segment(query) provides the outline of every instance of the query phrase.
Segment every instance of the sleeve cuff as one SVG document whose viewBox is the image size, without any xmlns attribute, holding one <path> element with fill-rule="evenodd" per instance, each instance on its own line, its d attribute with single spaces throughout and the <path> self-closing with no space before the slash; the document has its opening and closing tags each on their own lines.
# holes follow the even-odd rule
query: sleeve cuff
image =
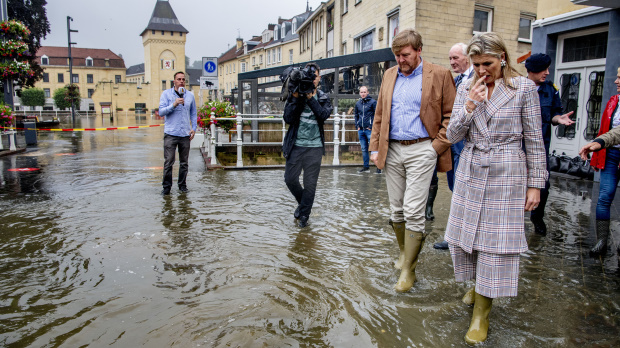
<svg viewBox="0 0 620 348">
<path fill-rule="evenodd" d="M 597 138 L 592 141 L 595 142 L 601 145 L 601 148 L 605 148 L 606 147 L 605 145 L 605 141 L 601 138 Z"/>
</svg>

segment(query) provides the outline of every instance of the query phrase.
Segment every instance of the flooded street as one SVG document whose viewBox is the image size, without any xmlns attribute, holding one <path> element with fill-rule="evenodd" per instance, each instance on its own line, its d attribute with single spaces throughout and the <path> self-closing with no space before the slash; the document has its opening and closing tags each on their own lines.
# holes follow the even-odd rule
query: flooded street
<svg viewBox="0 0 620 348">
<path fill-rule="evenodd" d="M 400 275 L 391 265 L 399 249 L 387 223 L 389 208 L 384 174 L 357 173 L 357 168 L 322 168 L 309 228 L 298 229 L 292 216 L 296 205 L 283 180 L 284 169 L 207 172 L 199 150 L 191 149 L 188 181 L 189 194 L 181 194 L 175 186 L 179 160 L 175 165 L 172 195 L 160 196 L 163 160 L 163 127 L 85 132 L 39 132 L 38 146 L 20 154 L 0 158 L 0 346 L 19 347 L 467 347 L 463 340 L 473 311 L 460 300 L 470 285 L 455 282 L 449 252 L 433 249 L 432 244 L 442 240 L 449 210 L 450 193 L 443 174 L 435 207 L 436 221 L 426 223 L 428 235 L 417 270 L 418 281 L 410 292 L 398 295 L 392 288 Z M 612 245 L 604 258 L 593 258 L 587 255 L 595 240 L 593 215 L 599 188 L 596 183 L 553 177 L 547 212 L 548 236 L 536 236 L 528 219 L 525 225 L 530 251 L 522 254 L 518 297 L 494 300 L 487 347 L 620 347 L 620 274 L 616 249 L 620 235 L 618 199 L 612 209 Z M 164 121 L 120 116 L 113 126 L 158 124 Z M 82 127 L 111 126 L 108 118 L 82 118 Z M 11 168 L 39 168 L 29 172 L 13 172 Z"/>
</svg>

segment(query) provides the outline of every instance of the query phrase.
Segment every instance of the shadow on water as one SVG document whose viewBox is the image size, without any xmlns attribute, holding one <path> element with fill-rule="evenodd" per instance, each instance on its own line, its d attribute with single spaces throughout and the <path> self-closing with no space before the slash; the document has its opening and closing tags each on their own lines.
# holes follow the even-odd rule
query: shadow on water
<svg viewBox="0 0 620 348">
<path fill-rule="evenodd" d="M 283 182 L 283 170 L 206 172 L 199 151 L 191 150 L 187 195 L 173 188 L 171 196 L 160 197 L 163 128 L 142 129 L 94 132 L 40 134 L 37 147 L 17 156 L 1 158 L 0 206 L 3 212 L 0 224 L 0 344 L 7 347 L 98 346 L 316 347 L 462 347 L 472 310 L 459 301 L 469 284 L 455 283 L 449 253 L 433 249 L 432 244 L 443 239 L 451 197 L 443 174 L 435 207 L 436 221 L 426 223 L 428 236 L 417 271 L 418 281 L 410 293 L 398 294 L 392 289 L 399 275 L 392 265 L 398 249 L 387 223 L 389 212 L 384 175 L 356 173 L 354 168 L 323 168 L 309 227 L 298 229 L 292 216 L 295 205 Z M 547 214 L 548 236 L 533 235 L 530 221 L 525 223 L 530 250 L 522 255 L 518 298 L 495 300 L 488 346 L 533 347 L 619 346 L 620 286 L 617 255 L 612 247 L 604 258 L 591 258 L 586 251 L 594 244 L 593 215 L 598 189 L 596 184 L 553 177 Z M 37 172 L 7 172 L 16 167 L 39 167 Z M 618 241 L 618 221 L 612 223 L 614 241 Z M 114 125 L 132 125 L 135 120 L 115 120 Z M 90 125 L 110 121 L 92 118 Z M 162 122 L 148 119 L 140 124 Z"/>
</svg>

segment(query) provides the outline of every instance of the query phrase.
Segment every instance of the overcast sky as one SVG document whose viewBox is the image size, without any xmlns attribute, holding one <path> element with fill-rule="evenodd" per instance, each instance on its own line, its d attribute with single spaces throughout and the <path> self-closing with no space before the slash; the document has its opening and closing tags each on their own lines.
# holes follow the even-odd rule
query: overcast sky
<svg viewBox="0 0 620 348">
<path fill-rule="evenodd" d="M 72 41 L 78 43 L 73 47 L 108 49 L 123 56 L 127 67 L 144 62 L 144 52 L 140 35 L 147 26 L 157 0 L 47 0 L 47 16 L 51 26 L 51 32 L 43 42 L 44 46 L 67 46 L 67 16 L 72 16 L 71 28 L 80 32 L 72 34 Z M 268 0 L 264 1 L 242 0 L 168 0 L 181 24 L 189 31 L 186 44 L 186 54 L 190 59 L 190 64 L 203 57 L 218 57 L 232 45 L 239 34 L 245 41 L 255 35 L 260 35 L 269 23 L 277 23 L 278 17 L 287 18 L 303 13 L 306 8 L 306 0 Z M 315 10 L 320 4 L 321 0 L 309 0 L 310 7 Z"/>
</svg>

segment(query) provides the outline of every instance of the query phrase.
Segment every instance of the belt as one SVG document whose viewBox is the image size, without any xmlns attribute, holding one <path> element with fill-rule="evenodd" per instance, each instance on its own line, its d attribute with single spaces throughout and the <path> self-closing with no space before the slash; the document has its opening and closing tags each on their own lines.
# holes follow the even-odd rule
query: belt
<svg viewBox="0 0 620 348">
<path fill-rule="evenodd" d="M 391 139 L 388 141 L 393 142 L 397 142 L 401 144 L 402 145 L 410 145 L 414 144 L 428 140 L 432 140 L 431 139 L 430 137 L 423 137 L 425 138 L 421 138 L 410 140 L 401 140 Z"/>
</svg>

